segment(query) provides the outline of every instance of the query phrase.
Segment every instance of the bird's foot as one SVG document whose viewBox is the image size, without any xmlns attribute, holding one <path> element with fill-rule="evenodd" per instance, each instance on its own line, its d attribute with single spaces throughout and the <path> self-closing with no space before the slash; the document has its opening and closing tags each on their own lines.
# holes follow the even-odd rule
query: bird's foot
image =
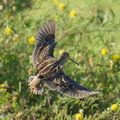
<svg viewBox="0 0 120 120">
<path fill-rule="evenodd" d="M 30 88 L 30 92 L 33 92 L 31 93 L 38 95 L 36 94 L 41 95 L 43 94 L 41 93 L 45 90 L 43 88 L 33 87 L 35 88 Z"/>
</svg>

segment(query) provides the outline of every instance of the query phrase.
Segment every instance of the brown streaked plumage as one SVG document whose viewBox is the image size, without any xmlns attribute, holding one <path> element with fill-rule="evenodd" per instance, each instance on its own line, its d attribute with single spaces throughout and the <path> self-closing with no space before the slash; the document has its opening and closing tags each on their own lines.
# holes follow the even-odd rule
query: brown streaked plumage
<svg viewBox="0 0 120 120">
<path fill-rule="evenodd" d="M 63 52 L 63 54 L 57 59 L 55 58 L 53 54 L 55 46 L 56 46 L 55 37 L 55 22 L 53 21 L 48 21 L 48 23 L 44 24 L 39 30 L 37 34 L 35 47 L 33 53 L 33 65 L 35 66 L 36 70 L 36 76 L 31 76 L 29 79 L 29 85 L 28 83 L 31 92 L 34 94 L 42 94 L 43 90 L 44 92 L 43 85 L 44 84 L 46 84 L 48 88 L 49 88 L 52 90 L 56 90 L 61 93 L 71 97 L 74 98 L 83 98 L 88 96 L 90 95 L 97 94 L 100 92 L 95 92 L 88 89 L 79 85 L 79 83 L 71 79 L 64 73 L 63 68 L 65 63 L 67 59 L 69 59 L 75 63 L 78 64 L 70 58 L 68 53 L 67 52 Z"/>
</svg>

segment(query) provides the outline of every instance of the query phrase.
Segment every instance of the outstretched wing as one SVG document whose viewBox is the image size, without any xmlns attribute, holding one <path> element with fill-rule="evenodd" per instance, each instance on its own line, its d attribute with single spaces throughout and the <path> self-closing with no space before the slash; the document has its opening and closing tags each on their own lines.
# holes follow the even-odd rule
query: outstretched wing
<svg viewBox="0 0 120 120">
<path fill-rule="evenodd" d="M 45 23 L 38 31 L 36 38 L 36 42 L 35 47 L 33 53 L 33 65 L 35 66 L 39 64 L 47 58 L 45 57 L 53 57 L 53 55 L 54 49 L 56 45 L 55 38 L 55 21 L 51 20 L 52 21 L 48 21 L 48 23 Z"/>
<path fill-rule="evenodd" d="M 79 83 L 71 79 L 66 75 L 65 74 L 62 70 L 60 73 L 58 73 L 52 78 L 48 80 L 45 81 L 47 82 L 45 82 L 48 88 L 50 88 L 52 90 L 56 90 L 61 93 L 71 97 L 74 98 L 83 98 L 88 96 L 90 95 L 97 94 L 100 92 L 95 92 L 86 88 L 81 86 L 82 85 L 77 84 Z"/>
</svg>

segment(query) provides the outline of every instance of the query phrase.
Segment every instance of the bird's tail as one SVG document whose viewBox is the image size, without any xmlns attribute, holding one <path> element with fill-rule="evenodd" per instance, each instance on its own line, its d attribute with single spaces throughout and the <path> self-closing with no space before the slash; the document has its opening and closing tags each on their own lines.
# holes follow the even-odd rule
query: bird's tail
<svg viewBox="0 0 120 120">
<path fill-rule="evenodd" d="M 34 94 L 42 94 L 43 90 L 44 91 L 43 87 L 43 83 L 42 83 L 40 78 L 37 77 L 39 76 L 30 76 L 29 81 L 28 79 L 28 84 L 31 92 Z"/>
</svg>

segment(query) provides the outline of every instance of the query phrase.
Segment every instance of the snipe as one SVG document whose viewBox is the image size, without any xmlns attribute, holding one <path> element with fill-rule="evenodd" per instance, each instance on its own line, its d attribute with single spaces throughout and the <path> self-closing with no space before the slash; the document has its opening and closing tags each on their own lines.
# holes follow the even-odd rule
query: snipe
<svg viewBox="0 0 120 120">
<path fill-rule="evenodd" d="M 36 42 L 35 47 L 33 53 L 33 65 L 35 66 L 36 70 L 36 76 L 31 76 L 29 79 L 29 85 L 28 83 L 31 92 L 35 94 L 42 94 L 43 90 L 44 92 L 43 85 L 43 84 L 47 84 L 45 85 L 52 90 L 56 90 L 61 93 L 71 97 L 74 98 L 83 98 L 88 96 L 90 95 L 97 94 L 100 92 L 95 92 L 79 85 L 79 83 L 71 79 L 64 73 L 63 68 L 64 64 L 68 58 L 69 59 L 71 60 L 75 63 L 78 64 L 69 57 L 69 53 L 65 52 L 57 59 L 55 58 L 53 54 L 55 46 L 56 46 L 57 42 L 55 42 L 55 21 L 48 21 L 48 23 L 45 23 L 39 30 L 36 37 Z"/>
</svg>

